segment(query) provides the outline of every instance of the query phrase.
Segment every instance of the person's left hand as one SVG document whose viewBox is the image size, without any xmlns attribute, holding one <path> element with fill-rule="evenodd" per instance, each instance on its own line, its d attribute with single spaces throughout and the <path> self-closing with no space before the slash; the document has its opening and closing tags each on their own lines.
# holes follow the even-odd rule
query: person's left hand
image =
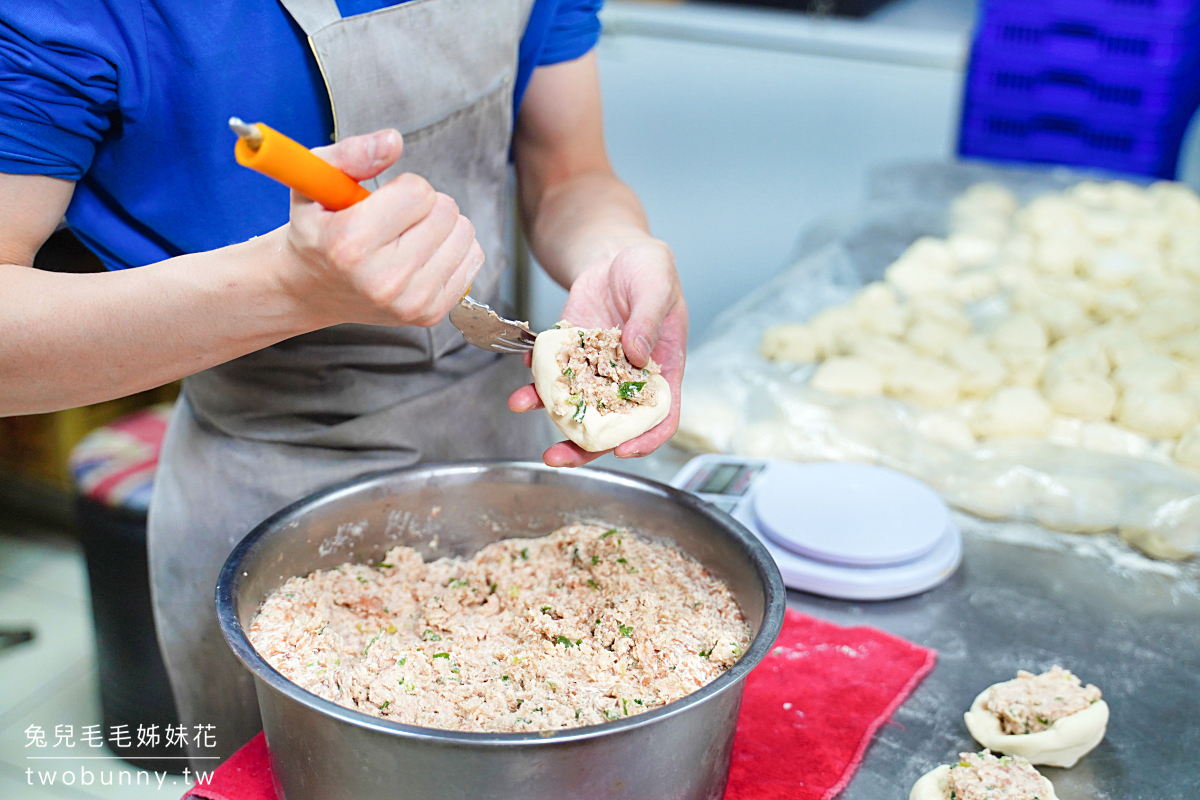
<svg viewBox="0 0 1200 800">
<path fill-rule="evenodd" d="M 590 328 L 622 327 L 622 346 L 628 359 L 635 367 L 643 368 L 650 357 L 661 366 L 661 374 L 671 388 L 671 406 L 667 417 L 651 430 L 616 447 L 613 452 L 620 458 L 644 456 L 654 451 L 675 434 L 679 422 L 680 392 L 684 366 L 687 335 L 687 312 L 672 254 L 668 246 L 658 240 L 647 240 L 622 249 L 610 263 L 594 266 L 581 272 L 572 285 L 561 316 L 573 325 Z M 607 452 L 587 452 L 572 442 L 564 441 L 553 445 L 544 452 L 544 462 L 550 466 L 582 466 Z M 523 412 L 544 407 L 532 383 L 520 388 L 509 397 L 508 405 L 512 411 Z M 531 354 L 526 353 L 525 364 L 531 366 Z"/>
</svg>

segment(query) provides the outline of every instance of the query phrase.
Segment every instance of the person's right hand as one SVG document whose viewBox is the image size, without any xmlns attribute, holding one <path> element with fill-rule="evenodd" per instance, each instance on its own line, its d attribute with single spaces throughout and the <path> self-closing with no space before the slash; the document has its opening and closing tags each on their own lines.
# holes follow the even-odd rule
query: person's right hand
<svg viewBox="0 0 1200 800">
<path fill-rule="evenodd" d="M 485 258 L 474 236 L 474 227 L 448 195 L 437 192 L 423 177 L 408 173 L 397 176 L 355 206 L 334 213 L 293 191 L 289 224 L 285 226 L 288 269 L 284 279 L 286 287 L 323 326 L 352 321 L 369 324 L 432 326 L 442 319 L 467 291 Z M 351 138 L 312 151 L 359 181 L 374 177 L 392 165 L 402 153 L 402 138 L 396 130 L 387 130 Z"/>
</svg>

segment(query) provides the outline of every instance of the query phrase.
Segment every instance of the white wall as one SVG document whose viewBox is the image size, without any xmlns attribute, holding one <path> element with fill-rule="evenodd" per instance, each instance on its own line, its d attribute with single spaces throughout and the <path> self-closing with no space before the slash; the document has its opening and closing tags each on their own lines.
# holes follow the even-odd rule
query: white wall
<svg viewBox="0 0 1200 800">
<path fill-rule="evenodd" d="M 691 311 L 693 344 L 699 340 L 715 315 L 782 267 L 799 234 L 815 218 L 856 203 L 870 167 L 906 160 L 945 159 L 954 152 L 966 33 L 937 33 L 843 21 L 816 23 L 799 15 L 745 11 L 712 16 L 701 6 L 654 8 L 658 25 L 630 25 L 624 16 L 612 24 L 612 10 L 634 5 L 614 3 L 599 48 L 609 148 L 616 170 L 643 198 L 654 233 L 673 245 Z M 535 269 L 531 292 L 531 323 L 545 327 L 557 320 L 565 294 Z M 675 18 L 682 22 L 679 31 L 669 27 Z"/>
</svg>

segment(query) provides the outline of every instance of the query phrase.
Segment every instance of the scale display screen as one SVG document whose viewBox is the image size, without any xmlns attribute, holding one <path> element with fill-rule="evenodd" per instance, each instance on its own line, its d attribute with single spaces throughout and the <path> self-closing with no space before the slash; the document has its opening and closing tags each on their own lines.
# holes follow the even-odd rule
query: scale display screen
<svg viewBox="0 0 1200 800">
<path fill-rule="evenodd" d="M 698 494 L 735 496 L 739 497 L 745 494 L 753 479 L 766 466 L 761 463 L 736 463 L 724 462 L 705 466 L 693 475 L 684 488 Z"/>
</svg>

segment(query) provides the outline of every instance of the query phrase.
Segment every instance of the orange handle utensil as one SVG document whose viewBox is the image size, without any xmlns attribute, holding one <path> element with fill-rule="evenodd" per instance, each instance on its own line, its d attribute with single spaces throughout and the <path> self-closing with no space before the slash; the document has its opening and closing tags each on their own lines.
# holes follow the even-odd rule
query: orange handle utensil
<svg viewBox="0 0 1200 800">
<path fill-rule="evenodd" d="M 262 123 L 246 123 L 236 117 L 229 119 L 230 128 L 239 136 L 235 148 L 235 158 L 241 165 L 260 172 L 333 211 L 340 211 L 357 203 L 369 196 L 370 192 L 361 186 L 345 173 L 312 153 L 308 148 Z M 469 295 L 470 285 L 462 298 Z"/>
<path fill-rule="evenodd" d="M 369 192 L 345 173 L 322 159 L 297 142 L 262 123 L 248 124 L 237 118 L 232 118 L 229 125 L 239 136 L 235 149 L 235 157 L 238 163 L 274 179 L 327 208 L 336 211 L 345 209 L 369 196 Z"/>
</svg>

